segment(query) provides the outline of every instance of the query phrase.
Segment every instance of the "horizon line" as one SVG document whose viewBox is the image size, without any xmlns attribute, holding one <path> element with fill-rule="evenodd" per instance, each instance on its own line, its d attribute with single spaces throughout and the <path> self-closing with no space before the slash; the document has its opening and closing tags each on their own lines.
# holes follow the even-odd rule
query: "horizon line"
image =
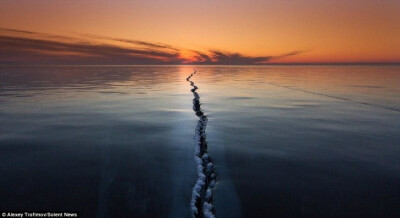
<svg viewBox="0 0 400 218">
<path fill-rule="evenodd" d="M 205 64 L 199 63 L 187 63 L 173 64 L 169 63 L 161 64 L 0 64 L 0 66 L 169 66 L 224 66 L 257 66 L 280 65 L 400 65 L 400 62 L 335 62 L 331 63 L 327 62 L 317 63 L 304 63 L 298 62 L 300 63 L 276 63 L 254 64 L 215 64 L 209 63 Z"/>
</svg>

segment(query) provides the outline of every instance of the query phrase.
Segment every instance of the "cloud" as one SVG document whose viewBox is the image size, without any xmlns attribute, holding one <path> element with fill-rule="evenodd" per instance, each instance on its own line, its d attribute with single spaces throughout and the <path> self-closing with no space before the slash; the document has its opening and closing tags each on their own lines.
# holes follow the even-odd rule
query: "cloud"
<svg viewBox="0 0 400 218">
<path fill-rule="evenodd" d="M 0 30 L 2 31 L 15 32 L 19 33 L 34 34 L 38 34 L 38 33 L 30 31 L 19 30 L 7 28 L 1 28 L 0 26 Z"/>
<path fill-rule="evenodd" d="M 40 64 L 178 64 L 182 62 L 179 52 L 175 51 L 170 52 L 168 51 L 152 49 L 123 47 L 106 44 L 96 44 L 88 42 L 80 42 L 76 39 L 67 37 L 62 40 L 53 37 L 33 32 L 6 29 L 2 28 L 1 30 L 5 30 L 16 33 L 28 34 L 31 36 L 20 36 L 0 35 L 0 63 Z"/>
<path fill-rule="evenodd" d="M 183 50 L 168 44 L 149 42 L 137 40 L 89 35 L 85 35 L 88 39 L 70 37 L 20 30 L 5 28 L 0 28 L 0 64 L 128 64 L 212 64 L 235 65 L 267 64 L 270 60 L 299 54 L 305 51 L 296 51 L 277 56 L 248 56 L 238 53 L 223 52 L 218 50 L 211 50 L 207 52 L 203 52 L 192 50 Z M 117 45 L 110 43 L 99 42 L 98 40 L 127 43 L 127 46 Z M 189 58 L 183 58 L 181 53 L 185 51 L 193 52 L 193 56 Z"/>
<path fill-rule="evenodd" d="M 245 56 L 241 54 L 237 53 L 228 53 L 215 50 L 211 51 L 210 51 L 216 63 L 221 64 L 228 64 L 226 65 L 233 64 L 243 65 L 250 64 L 261 64 L 265 63 L 271 59 L 271 56 L 259 56 L 255 57 L 249 56 Z"/>
<path fill-rule="evenodd" d="M 217 50 L 210 50 L 208 55 L 204 53 L 197 51 L 193 51 L 196 55 L 194 58 L 193 64 L 209 64 L 232 65 L 249 65 L 266 64 L 272 59 L 277 59 L 295 55 L 297 55 L 308 51 L 295 51 L 287 53 L 282 55 L 276 56 L 246 56 L 239 53 L 234 53 L 224 52 Z"/>
<path fill-rule="evenodd" d="M 161 43 L 155 43 L 137 40 L 126 39 L 120 38 L 107 37 L 94 35 L 90 34 L 85 34 L 83 35 L 93 39 L 100 39 L 109 40 L 127 43 L 145 47 L 153 49 L 167 49 L 175 51 L 180 51 L 179 49 L 167 44 Z"/>
<path fill-rule="evenodd" d="M 285 58 L 283 57 L 293 56 L 304 53 L 312 51 L 310 50 L 297 50 L 299 51 L 294 51 L 278 56 L 273 57 L 274 59 Z"/>
<path fill-rule="evenodd" d="M 72 40 L 74 41 L 78 39 L 74 38 L 73 38 L 65 36 L 56 35 L 44 33 L 35 32 L 31 31 L 22 30 L 7 28 L 1 28 L 0 26 L 0 34 L 1 32 L 6 33 L 12 33 L 12 35 L 25 35 L 36 37 L 44 37 L 49 39 L 68 40 Z"/>
<path fill-rule="evenodd" d="M 191 51 L 195 53 L 194 60 L 193 62 L 200 63 L 211 63 L 212 61 L 211 57 L 208 55 L 204 53 L 197 51 L 193 50 Z"/>
</svg>

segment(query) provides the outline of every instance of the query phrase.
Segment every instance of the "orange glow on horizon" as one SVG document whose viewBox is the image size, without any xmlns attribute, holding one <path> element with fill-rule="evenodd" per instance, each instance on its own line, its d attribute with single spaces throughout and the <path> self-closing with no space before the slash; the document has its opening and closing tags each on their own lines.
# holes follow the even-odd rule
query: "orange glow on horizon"
<svg viewBox="0 0 400 218">
<path fill-rule="evenodd" d="M 183 63 L 196 60 L 193 50 L 208 54 L 213 50 L 236 53 L 249 57 L 282 56 L 268 60 L 268 63 L 319 63 L 400 62 L 400 2 L 395 0 L 380 1 L 376 0 L 324 1 L 264 1 L 260 0 L 244 1 L 210 1 L 198 2 L 175 0 L 168 2 L 158 1 L 146 2 L 121 0 L 117 3 L 92 1 L 93 0 L 60 2 L 45 0 L 36 1 L 3 1 L 0 10 L 0 27 L 64 36 L 69 36 L 99 44 L 106 44 L 130 48 L 130 43 L 106 39 L 113 38 L 138 40 L 157 43 L 165 43 L 179 49 L 179 58 L 184 59 Z M 85 35 L 101 36 L 105 39 L 88 39 Z M 283 55 L 294 51 L 307 51 L 291 56 Z M 160 48 L 160 51 L 174 52 L 168 48 Z"/>
</svg>

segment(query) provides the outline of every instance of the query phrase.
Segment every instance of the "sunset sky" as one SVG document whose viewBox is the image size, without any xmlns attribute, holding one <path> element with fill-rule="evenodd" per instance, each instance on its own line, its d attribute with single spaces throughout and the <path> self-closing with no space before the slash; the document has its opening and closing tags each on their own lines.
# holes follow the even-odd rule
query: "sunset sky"
<svg viewBox="0 0 400 218">
<path fill-rule="evenodd" d="M 0 5 L 0 64 L 182 64 L 249 64 L 284 63 L 400 63 L 400 0 L 339 0 L 335 1 L 313 0 L 247 0 L 235 1 L 221 0 L 217 1 L 159 0 L 146 1 L 124 0 L 107 1 L 103 0 L 1 0 Z"/>
</svg>

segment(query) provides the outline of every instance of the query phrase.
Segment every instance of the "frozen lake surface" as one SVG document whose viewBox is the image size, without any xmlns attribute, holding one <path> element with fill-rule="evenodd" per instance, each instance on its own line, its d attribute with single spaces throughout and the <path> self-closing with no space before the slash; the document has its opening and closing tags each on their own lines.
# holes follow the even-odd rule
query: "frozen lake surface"
<svg viewBox="0 0 400 218">
<path fill-rule="evenodd" d="M 202 110 L 208 119 L 206 132 L 209 156 L 213 162 L 218 181 L 212 193 L 216 217 L 400 217 L 400 65 L 375 66 L 303 65 L 275 66 L 0 66 L 0 211 L 79 211 L 82 217 L 192 217 L 192 191 L 199 176 L 195 157 L 196 137 L 199 118 L 194 112 L 192 87 L 186 79 L 196 67 L 197 73 L 191 79 L 198 88 Z"/>
</svg>

